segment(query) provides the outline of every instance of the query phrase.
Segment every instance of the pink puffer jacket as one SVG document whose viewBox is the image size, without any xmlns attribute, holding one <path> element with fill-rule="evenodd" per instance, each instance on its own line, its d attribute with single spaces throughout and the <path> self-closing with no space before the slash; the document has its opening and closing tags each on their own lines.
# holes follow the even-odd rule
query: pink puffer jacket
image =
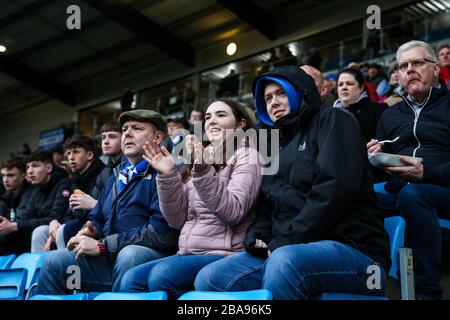
<svg viewBox="0 0 450 320">
<path fill-rule="evenodd" d="M 179 241 L 179 254 L 183 255 L 194 254 L 207 254 L 230 255 L 236 252 L 243 251 L 243 242 L 248 225 L 253 221 L 254 215 L 252 210 L 258 195 L 261 183 L 261 159 L 259 153 L 253 148 L 239 148 L 227 162 L 225 166 L 217 172 L 211 165 L 199 172 L 193 171 L 190 179 L 183 184 L 179 173 L 159 174 L 156 180 L 161 211 L 170 226 L 176 229 L 181 229 Z"/>
</svg>

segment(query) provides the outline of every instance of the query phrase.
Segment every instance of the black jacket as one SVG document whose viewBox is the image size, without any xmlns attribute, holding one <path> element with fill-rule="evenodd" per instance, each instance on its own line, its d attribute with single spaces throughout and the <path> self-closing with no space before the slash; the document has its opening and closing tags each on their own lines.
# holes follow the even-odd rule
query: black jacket
<svg viewBox="0 0 450 320">
<path fill-rule="evenodd" d="M 0 197 L 0 215 L 5 217 L 11 220 L 10 213 L 11 209 L 14 209 L 16 213 L 16 217 L 22 215 L 22 211 L 26 209 L 32 190 L 31 185 L 26 181 L 24 181 L 18 193 L 15 196 L 12 192 L 8 191 Z"/>
<path fill-rule="evenodd" d="M 440 80 L 440 88 L 432 88 L 430 96 L 417 117 L 415 111 L 406 98 L 407 93 L 401 93 L 402 101 L 388 108 L 381 117 L 377 131 L 377 140 L 392 139 L 399 136 L 398 142 L 387 144 L 383 147 L 383 152 L 419 157 L 423 158 L 424 172 L 423 183 L 428 183 L 446 186 L 450 186 L 450 94 L 447 90 L 444 82 Z M 400 184 L 399 178 L 396 183 Z"/>
<path fill-rule="evenodd" d="M 73 180 L 70 193 L 72 194 L 75 189 L 79 189 L 93 197 L 93 198 L 97 200 L 106 182 L 109 177 L 100 176 L 100 174 L 105 167 L 104 163 L 100 159 L 95 159 L 86 171 L 81 175 L 78 173 L 74 174 Z M 66 212 L 63 221 L 64 223 L 70 220 L 78 219 L 82 222 L 87 222 L 87 216 L 90 210 L 85 210 L 81 209 L 73 210 L 69 208 Z"/>
<path fill-rule="evenodd" d="M 376 136 L 376 132 L 378 123 L 380 118 L 387 106 L 386 104 L 380 104 L 372 102 L 369 98 L 370 97 L 366 97 L 353 104 L 350 104 L 346 110 L 352 113 L 356 118 L 364 136 L 366 145 L 372 138 L 373 140 Z"/>
<path fill-rule="evenodd" d="M 38 226 L 48 224 L 54 219 L 61 220 L 68 207 L 68 202 L 70 191 L 71 181 L 67 177 L 67 173 L 62 169 L 56 166 L 54 166 L 50 181 L 44 185 L 40 186 L 34 186 L 29 199 L 27 207 L 20 214 L 15 217 L 18 224 L 18 229 L 25 232 L 30 232 Z"/>
<path fill-rule="evenodd" d="M 257 206 L 257 220 L 249 227 L 244 244 L 247 251 L 256 255 L 264 255 L 267 253 L 254 248 L 255 239 L 260 239 L 268 244 L 269 250 L 273 251 L 285 245 L 307 243 L 323 240 L 336 240 L 358 249 L 382 265 L 387 272 L 390 266 L 388 236 L 384 229 L 382 213 L 378 206 L 370 177 L 366 150 L 360 130 L 353 116 L 336 108 L 323 108 L 319 111 L 320 99 L 312 78 L 297 68 L 277 68 L 265 74 L 286 79 L 292 83 L 301 93 L 303 103 L 298 112 L 289 114 L 275 122 L 275 126 L 280 129 L 281 139 L 279 157 L 279 169 L 277 174 L 264 176 L 262 184 L 262 195 Z"/>
</svg>

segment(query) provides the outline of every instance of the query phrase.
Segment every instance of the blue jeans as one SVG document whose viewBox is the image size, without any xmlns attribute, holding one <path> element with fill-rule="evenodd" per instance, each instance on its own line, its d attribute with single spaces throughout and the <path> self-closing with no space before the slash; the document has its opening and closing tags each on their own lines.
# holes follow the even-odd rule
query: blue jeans
<svg viewBox="0 0 450 320">
<path fill-rule="evenodd" d="M 406 229 L 405 238 L 406 246 L 411 248 L 413 252 L 414 275 L 416 294 L 418 298 L 427 297 L 438 299 L 442 297 L 443 290 L 439 284 L 443 274 L 442 257 L 442 242 L 441 231 L 439 223 L 439 218 L 450 219 L 450 188 L 437 185 L 427 184 L 417 184 L 411 183 L 402 188 L 399 194 L 392 194 L 385 192 L 378 192 L 377 196 L 383 209 L 387 210 L 398 209 L 400 215 L 405 219 L 406 225 Z M 380 184 L 376 184 L 375 191 Z"/>
<path fill-rule="evenodd" d="M 110 291 L 118 288 L 123 275 L 126 271 L 135 266 L 146 262 L 164 257 L 163 254 L 150 248 L 134 245 L 130 245 L 123 248 L 119 253 L 115 262 L 112 262 L 108 256 L 93 256 L 82 255 L 76 261 L 74 253 L 66 249 L 53 251 L 49 252 L 45 260 L 40 273 L 40 277 L 36 294 L 70 294 L 74 290 L 68 288 L 67 283 L 68 277 L 75 273 L 67 273 L 68 267 L 74 265 L 80 268 L 80 276 L 81 288 L 77 291 L 91 292 L 95 291 L 100 292 Z"/>
<path fill-rule="evenodd" d="M 304 300 L 318 295 L 323 292 L 347 292 L 374 295 L 382 295 L 387 281 L 385 272 L 380 265 L 356 249 L 336 241 L 324 240 L 317 242 L 284 246 L 277 249 L 266 259 L 255 257 L 245 252 L 215 262 L 203 268 L 196 277 L 195 284 L 195 290 L 220 291 L 235 291 L 254 290 L 264 288 L 270 290 L 275 300 Z M 372 273 L 366 270 L 372 265 L 378 265 L 380 272 L 380 289 L 369 289 L 367 283 Z"/>
<path fill-rule="evenodd" d="M 177 298 L 186 292 L 194 290 L 194 281 L 198 272 L 205 266 L 220 259 L 224 258 L 224 256 L 218 255 L 176 255 L 149 262 L 131 269 L 124 274 L 120 287 L 120 291 L 125 292 L 158 291 L 166 291 L 171 299 Z"/>
</svg>

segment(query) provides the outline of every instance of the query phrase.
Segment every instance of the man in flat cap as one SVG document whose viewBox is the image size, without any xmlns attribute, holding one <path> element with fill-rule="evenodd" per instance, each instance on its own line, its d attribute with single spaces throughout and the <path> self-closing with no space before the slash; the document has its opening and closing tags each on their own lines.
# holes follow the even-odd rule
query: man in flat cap
<svg viewBox="0 0 450 320">
<path fill-rule="evenodd" d="M 123 274 L 132 267 L 176 252 L 179 232 L 169 227 L 160 210 L 155 179 L 156 173 L 143 158 L 143 146 L 146 141 L 155 141 L 159 144 L 163 140 L 167 128 L 166 121 L 159 113 L 149 110 L 138 109 L 122 113 L 118 120 L 122 130 L 121 148 L 127 161 L 121 164 L 119 176 L 110 178 L 106 184 L 94 209 L 90 212 L 86 226 L 74 237 L 70 239 L 66 249 L 50 252 L 43 265 L 37 290 L 37 294 L 68 294 L 74 290 L 87 292 L 112 291 L 119 285 Z M 76 265 L 80 268 L 80 287 L 75 289 L 69 278 L 68 267 Z"/>
</svg>

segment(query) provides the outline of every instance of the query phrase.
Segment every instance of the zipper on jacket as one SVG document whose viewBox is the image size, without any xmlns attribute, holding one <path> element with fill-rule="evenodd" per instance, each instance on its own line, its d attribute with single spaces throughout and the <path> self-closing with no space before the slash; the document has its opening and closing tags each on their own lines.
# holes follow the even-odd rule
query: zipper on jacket
<svg viewBox="0 0 450 320">
<path fill-rule="evenodd" d="M 412 110 L 414 114 L 414 121 L 413 130 L 413 134 L 418 144 L 418 146 L 414 149 L 413 154 L 412 156 L 415 157 L 417 150 L 421 147 L 421 143 L 417 136 L 416 131 L 417 124 L 420 116 L 420 112 L 418 115 L 417 113 L 413 106 L 412 107 L 408 100 L 408 99 L 404 97 L 404 95 L 400 93 L 399 95 L 400 95 L 407 104 Z M 426 99 L 421 108 L 422 111 L 424 109 L 427 104 L 430 98 L 432 90 L 433 87 L 431 87 L 427 98 Z"/>
</svg>

